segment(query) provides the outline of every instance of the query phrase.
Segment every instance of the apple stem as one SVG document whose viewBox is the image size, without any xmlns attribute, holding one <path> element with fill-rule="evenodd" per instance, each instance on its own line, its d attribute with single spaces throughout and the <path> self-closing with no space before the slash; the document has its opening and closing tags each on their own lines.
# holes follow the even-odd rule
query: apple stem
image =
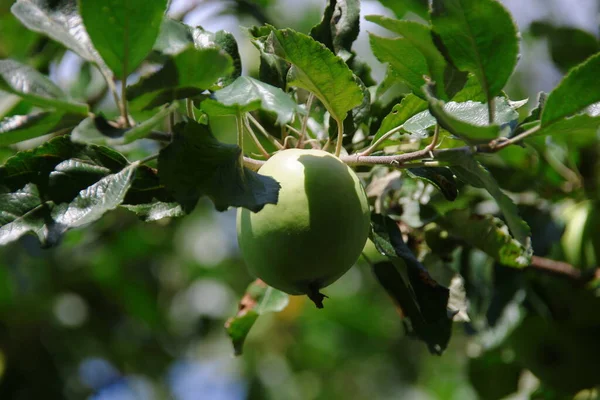
<svg viewBox="0 0 600 400">
<path fill-rule="evenodd" d="M 329 297 L 325 295 L 321 293 L 320 293 L 317 286 L 313 284 L 309 284 L 309 291 L 307 294 L 310 300 L 315 304 L 318 309 L 320 309 L 324 308 L 323 301 L 326 297 L 327 299 Z"/>
</svg>

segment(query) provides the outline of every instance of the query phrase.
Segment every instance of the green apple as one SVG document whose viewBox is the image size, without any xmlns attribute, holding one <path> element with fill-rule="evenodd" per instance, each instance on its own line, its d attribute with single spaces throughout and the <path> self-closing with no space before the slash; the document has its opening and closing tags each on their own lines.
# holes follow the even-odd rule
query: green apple
<svg viewBox="0 0 600 400">
<path fill-rule="evenodd" d="M 318 150 L 288 149 L 275 154 L 259 169 L 259 174 L 274 178 L 281 186 L 277 205 L 268 204 L 260 211 L 256 213 L 240 208 L 237 217 L 237 228 L 238 240 L 243 257 L 251 273 L 273 287 L 293 295 L 308 294 L 314 301 L 318 290 L 331 284 L 343 275 L 357 261 L 366 242 L 370 228 L 370 213 L 366 194 L 356 174 L 338 158 L 324 151 Z"/>
</svg>

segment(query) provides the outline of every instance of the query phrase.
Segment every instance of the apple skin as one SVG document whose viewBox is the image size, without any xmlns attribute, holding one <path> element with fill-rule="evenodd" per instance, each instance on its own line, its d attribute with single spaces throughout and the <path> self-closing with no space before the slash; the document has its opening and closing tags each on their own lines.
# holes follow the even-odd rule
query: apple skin
<svg viewBox="0 0 600 400">
<path fill-rule="evenodd" d="M 367 239 L 370 228 L 370 212 L 366 194 L 356 174 L 338 158 L 324 151 L 318 150 L 288 149 L 275 154 L 258 170 L 259 174 L 272 177 L 281 185 L 277 205 L 267 204 L 258 214 L 240 207 L 237 216 L 237 234 L 241 252 L 250 272 L 272 287 L 293 295 L 310 294 L 333 283 L 352 267 L 359 257 Z"/>
</svg>

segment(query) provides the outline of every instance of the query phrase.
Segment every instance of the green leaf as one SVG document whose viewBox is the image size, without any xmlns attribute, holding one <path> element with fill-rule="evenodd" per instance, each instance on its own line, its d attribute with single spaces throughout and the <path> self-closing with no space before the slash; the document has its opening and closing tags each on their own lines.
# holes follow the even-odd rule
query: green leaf
<svg viewBox="0 0 600 400">
<path fill-rule="evenodd" d="M 470 383 L 476 391 L 479 399 L 486 400 L 498 400 L 506 398 L 519 391 L 519 383 L 522 373 L 522 367 L 511 358 L 505 357 L 508 353 L 506 348 L 502 347 L 492 349 L 488 350 L 474 358 L 469 358 L 468 365 L 468 374 Z"/>
<path fill-rule="evenodd" d="M 428 19 L 429 0 L 380 0 L 380 3 L 393 11 L 397 18 L 403 18 L 407 12 L 411 12 L 426 20 Z"/>
<path fill-rule="evenodd" d="M 267 25 L 268 26 L 255 27 L 248 29 L 247 32 L 250 37 L 254 46 L 259 50 L 260 54 L 259 79 L 264 82 L 285 90 L 287 90 L 287 74 L 290 68 L 289 63 L 272 53 L 272 49 L 268 46 L 268 37 L 271 31 L 274 27 Z"/>
<path fill-rule="evenodd" d="M 214 93 L 213 96 L 214 100 L 208 99 L 202 102 L 202 109 L 209 115 L 215 116 L 222 115 L 236 115 L 240 112 L 248 112 L 260 109 L 271 112 L 277 115 L 277 124 L 285 124 L 292 120 L 294 114 L 301 111 L 294 100 L 286 93 L 280 89 L 250 77 L 239 77 L 230 85 Z"/>
<path fill-rule="evenodd" d="M 426 75 L 436 82 L 437 97 L 446 100 L 445 87 L 445 75 L 448 64 L 441 53 L 434 44 L 431 27 L 413 21 L 397 20 L 375 15 L 366 16 L 366 20 L 377 24 L 400 35 L 415 47 L 422 55 L 426 61 L 428 67 Z"/>
<path fill-rule="evenodd" d="M 272 29 L 267 39 L 266 51 L 278 56 L 292 64 L 287 74 L 287 84 L 303 88 L 315 94 L 327 109 L 335 120 L 341 123 L 351 109 L 361 104 L 363 100 L 363 94 L 351 71 L 341 58 L 337 57 L 322 44 L 308 36 L 289 29 L 279 30 Z"/>
<path fill-rule="evenodd" d="M 417 168 L 410 168 L 406 170 L 411 177 L 423 180 L 431 184 L 441 192 L 447 200 L 454 201 L 458 195 L 458 190 L 456 182 L 452 173 L 448 168 L 440 167 L 429 167 L 423 168 L 419 167 Z"/>
<path fill-rule="evenodd" d="M 283 310 L 288 304 L 289 300 L 289 296 L 285 293 L 268 286 L 260 280 L 256 280 L 248 286 L 246 293 L 240 302 L 239 310 L 235 316 L 227 320 L 225 327 L 234 347 L 235 355 L 241 355 L 243 350 L 243 344 L 250 330 L 260 315 L 270 312 L 278 312 Z"/>
<path fill-rule="evenodd" d="M 133 212 L 144 222 L 151 222 L 166 218 L 174 218 L 186 215 L 180 204 L 173 202 L 168 203 L 156 200 L 150 203 L 136 204 L 121 204 L 121 207 Z"/>
<path fill-rule="evenodd" d="M 429 75 L 429 69 L 427 61 L 423 55 L 411 42 L 404 38 L 391 39 L 378 36 L 370 33 L 369 35 L 370 43 L 373 53 L 380 62 L 389 64 L 390 72 L 392 76 L 406 84 L 415 95 L 424 98 L 424 96 L 421 89 L 425 83 L 424 76 Z"/>
<path fill-rule="evenodd" d="M 351 48 L 359 33 L 360 11 L 360 0 L 330 0 L 324 11 L 323 18 L 320 23 L 311 29 L 310 36 L 317 41 L 321 42 L 334 53 L 346 59 L 351 55 Z"/>
<path fill-rule="evenodd" d="M 233 64 L 233 70 L 230 75 L 219 79 L 219 87 L 224 87 L 241 75 L 242 69 L 242 65 L 237 43 L 234 36 L 229 32 L 221 30 L 214 33 L 203 30 L 201 27 L 192 27 L 181 22 L 165 17 L 162 22 L 159 34 L 154 45 L 153 50 L 165 55 L 173 56 L 180 53 L 192 45 L 195 49 L 216 48 L 220 49 L 227 53 L 232 58 Z"/>
<path fill-rule="evenodd" d="M 158 35 L 162 18 L 167 8 L 167 0 L 125 0 L 109 4 L 99 1 L 93 1 L 79 0 L 79 9 L 86 29 L 93 44 L 108 66 L 119 78 L 124 79 L 137 68 L 150 52 Z"/>
<path fill-rule="evenodd" d="M 547 126 L 541 128 L 534 136 L 551 136 L 556 139 L 576 146 L 590 146 L 597 142 L 600 132 L 600 116 L 592 116 L 588 114 L 580 114 L 560 120 Z"/>
<path fill-rule="evenodd" d="M 55 108 L 76 114 L 88 115 L 88 105 L 74 102 L 68 99 L 61 89 L 46 77 L 34 69 L 28 66 L 13 60 L 7 59 L 5 60 L 0 60 L 0 89 L 19 96 L 35 105 L 48 108 Z"/>
<path fill-rule="evenodd" d="M 429 88 L 426 89 L 430 112 L 436 119 L 440 126 L 459 138 L 468 142 L 485 142 L 497 138 L 504 129 L 510 132 L 516 128 L 519 115 L 511 106 L 507 99 L 501 97 L 495 98 L 495 112 L 497 116 L 493 125 L 488 125 L 488 107 L 484 104 L 470 101 L 463 103 L 459 103 L 451 102 L 447 104 L 432 96 Z"/>
<path fill-rule="evenodd" d="M 550 54 L 553 61 L 559 68 L 564 73 L 579 64 L 583 62 L 589 57 L 600 51 L 600 44 L 594 35 L 585 31 L 571 27 L 559 26 L 555 26 L 549 23 L 540 21 L 535 21 L 530 26 L 530 32 L 535 37 L 543 37 L 547 38 Z"/>
<path fill-rule="evenodd" d="M 133 181 L 136 168 L 140 165 L 137 163 L 133 163 L 124 168 L 118 173 L 108 175 L 104 177 L 97 182 L 83 190 L 68 204 L 57 205 L 52 211 L 51 215 L 55 222 L 61 227 L 61 231 L 63 232 L 70 228 L 78 227 L 95 221 L 102 217 L 105 213 L 119 206 L 123 201 Z"/>
<path fill-rule="evenodd" d="M 394 220 L 380 215 L 372 214 L 373 231 L 371 237 L 378 250 L 389 258 L 390 262 L 377 263 L 373 267 L 374 272 L 380 283 L 401 309 L 404 319 L 403 321 L 408 332 L 426 343 L 431 353 L 440 355 L 446 348 L 450 339 L 453 313 L 448 310 L 449 290 L 436 282 L 403 241 L 401 233 Z"/>
<path fill-rule="evenodd" d="M 451 234 L 463 240 L 468 244 L 484 252 L 503 265 L 518 268 L 523 268 L 529 266 L 532 254 L 532 248 L 524 246 L 510 236 L 507 226 L 500 220 L 491 216 L 483 216 L 472 214 L 467 210 L 452 210 L 444 215 L 444 219 L 437 222 L 448 230 Z"/>
<path fill-rule="evenodd" d="M 600 52 L 572 70 L 548 96 L 542 115 L 541 122 L 543 127 L 547 126 L 563 118 L 571 116 L 579 112 L 592 104 L 600 101 L 600 81 L 596 78 L 600 69 Z"/>
<path fill-rule="evenodd" d="M 134 85 L 127 88 L 127 98 L 131 100 L 136 99 L 136 107 L 143 109 L 152 108 L 157 105 L 152 101 L 159 97 L 165 101 L 171 101 L 179 98 L 182 93 L 188 97 L 188 90 L 193 90 L 197 94 L 213 86 L 219 78 L 228 75 L 233 68 L 231 57 L 217 48 L 196 49 L 191 47 L 169 59 L 160 70 L 142 79 Z"/>
<path fill-rule="evenodd" d="M 18 142 L 34 138 L 65 129 L 71 128 L 77 125 L 82 119 L 81 115 L 66 114 L 54 111 L 55 112 L 43 112 L 26 115 L 11 116 L 0 121 L 0 146 L 10 145 Z"/>
<path fill-rule="evenodd" d="M 412 117 L 421 112 L 427 109 L 427 103 L 413 94 L 409 94 L 402 99 L 401 103 L 395 105 L 392 110 L 383 120 L 372 141 L 374 143 L 387 132 L 404 124 Z"/>
<path fill-rule="evenodd" d="M 41 33 L 48 36 L 76 53 L 86 60 L 95 64 L 103 71 L 107 78 L 111 78 L 112 74 L 93 45 L 85 29 L 77 8 L 76 0 L 53 1 L 49 0 L 17 0 L 11 8 L 12 13 L 30 30 Z"/>
<path fill-rule="evenodd" d="M 464 86 L 452 99 L 452 101 L 457 102 L 462 102 L 471 101 L 483 103 L 487 101 L 486 94 L 482 90 L 482 88 L 478 81 L 477 77 L 473 74 L 470 73 Z"/>
<path fill-rule="evenodd" d="M 518 208 L 510 198 L 502 192 L 497 183 L 490 173 L 477 161 L 473 158 L 471 154 L 466 152 L 456 152 L 448 151 L 437 154 L 437 159 L 452 164 L 450 168 L 459 179 L 477 188 L 481 188 L 487 190 L 496 201 L 503 214 L 509 228 L 512 234 L 523 246 L 530 247 L 530 231 L 526 222 L 521 219 L 518 212 Z"/>
<path fill-rule="evenodd" d="M 117 128 L 109 124 L 107 120 L 101 115 L 94 117 L 89 117 L 81 122 L 71 133 L 71 138 L 73 142 L 86 144 L 87 143 L 116 146 L 130 143 L 136 140 L 144 138 L 150 134 L 153 128 L 160 124 L 169 113 L 177 109 L 177 102 L 160 110 L 150 118 L 135 126 L 127 129 Z"/>
<path fill-rule="evenodd" d="M 238 146 L 221 143 L 213 136 L 206 126 L 191 121 L 186 124 L 177 124 L 174 129 L 175 137 L 172 143 L 162 150 L 158 159 L 160 181 L 183 207 L 186 212 L 192 211 L 201 195 L 210 197 L 218 211 L 222 211 L 230 207 L 244 207 L 258 213 L 266 204 L 276 204 L 280 186 L 273 178 L 260 175 L 242 166 L 242 151 Z"/>
<path fill-rule="evenodd" d="M 496 0 L 432 0 L 431 18 L 434 31 L 439 35 L 453 63 L 459 70 L 471 72 L 476 76 L 486 96 L 488 102 L 500 93 L 514 70 L 517 61 L 519 49 L 517 29 L 509 12 Z"/>
</svg>

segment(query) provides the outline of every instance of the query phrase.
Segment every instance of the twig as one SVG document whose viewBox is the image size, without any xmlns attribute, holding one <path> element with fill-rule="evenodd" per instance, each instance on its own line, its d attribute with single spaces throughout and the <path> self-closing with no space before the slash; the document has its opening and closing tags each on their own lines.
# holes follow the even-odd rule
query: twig
<svg viewBox="0 0 600 400">
<path fill-rule="evenodd" d="M 282 144 L 274 137 L 267 132 L 266 131 L 258 121 L 249 113 L 247 115 L 249 120 L 266 138 L 280 150 L 284 148 Z"/>
<path fill-rule="evenodd" d="M 159 154 L 155 154 L 144 158 L 137 161 L 137 163 L 141 165 L 156 159 L 159 157 Z"/>
<path fill-rule="evenodd" d="M 128 113 L 126 94 L 126 89 L 127 83 L 126 76 L 124 76 L 121 81 L 121 107 L 122 105 L 121 112 L 122 118 L 124 119 L 125 127 L 129 127 L 131 126 Z"/>
<path fill-rule="evenodd" d="M 256 171 L 266 162 L 264 161 L 258 160 L 248 157 L 244 156 L 243 159 L 244 166 L 252 170 Z"/>
<path fill-rule="evenodd" d="M 270 155 L 263 146 L 251 128 L 247 118 L 244 118 L 244 124 L 249 134 L 264 157 L 268 159 Z"/>
<path fill-rule="evenodd" d="M 581 279 L 582 275 L 581 271 L 569 264 L 564 262 L 553 260 L 547 258 L 536 256 L 532 256 L 531 262 L 529 267 L 542 270 L 553 273 L 562 275 L 566 275 L 576 280 Z"/>
<path fill-rule="evenodd" d="M 384 134 L 371 145 L 366 149 L 358 154 L 361 156 L 365 156 L 369 155 L 374 151 L 376 150 L 379 145 L 389 138 L 389 137 L 398 132 L 402 129 L 402 125 L 399 126 L 390 130 Z"/>
<path fill-rule="evenodd" d="M 172 138 L 172 136 L 169 132 L 156 131 L 152 130 L 147 137 L 148 139 L 165 142 L 170 142 Z"/>
<path fill-rule="evenodd" d="M 336 120 L 338 129 L 337 140 L 336 144 L 335 155 L 336 157 L 340 157 L 343 141 L 343 126 L 342 121 L 340 121 Z"/>
<path fill-rule="evenodd" d="M 192 119 L 192 120 L 196 121 L 196 119 L 193 108 L 193 103 L 191 99 L 187 98 L 186 99 L 186 110 L 188 118 Z"/>
<path fill-rule="evenodd" d="M 236 115 L 237 131 L 237 144 L 242 150 L 242 155 L 243 153 L 243 148 L 244 150 L 243 143 L 243 137 L 244 127 L 243 118 L 240 112 Z"/>
<path fill-rule="evenodd" d="M 540 130 L 540 125 L 538 125 L 509 139 L 498 139 L 494 141 L 490 142 L 489 147 L 492 152 L 498 151 L 508 146 L 516 143 L 536 133 Z"/>
<path fill-rule="evenodd" d="M 303 146 L 304 142 L 304 138 L 306 134 L 307 123 L 309 118 L 313 100 L 314 100 L 314 94 L 310 93 L 307 100 L 306 105 L 306 110 L 307 114 L 305 116 L 302 121 L 300 134 L 298 142 L 296 147 L 300 148 Z"/>
</svg>

